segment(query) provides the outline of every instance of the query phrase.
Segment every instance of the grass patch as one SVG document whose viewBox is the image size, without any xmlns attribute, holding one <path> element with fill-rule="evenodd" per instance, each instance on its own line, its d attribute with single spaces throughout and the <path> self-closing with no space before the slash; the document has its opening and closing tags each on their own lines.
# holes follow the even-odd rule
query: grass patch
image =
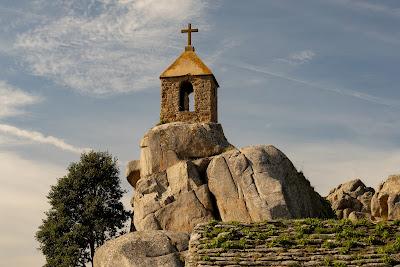
<svg viewBox="0 0 400 267">
<path fill-rule="evenodd" d="M 206 255 L 205 255 L 201 257 L 201 260 L 204 261 L 210 261 L 211 260 L 210 256 Z"/>
</svg>

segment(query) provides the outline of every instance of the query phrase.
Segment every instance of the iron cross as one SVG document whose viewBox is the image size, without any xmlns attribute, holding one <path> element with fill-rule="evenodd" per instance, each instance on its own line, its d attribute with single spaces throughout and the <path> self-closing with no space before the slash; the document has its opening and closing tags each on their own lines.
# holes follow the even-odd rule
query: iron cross
<svg viewBox="0 0 400 267">
<path fill-rule="evenodd" d="M 187 33 L 188 35 L 188 46 L 189 46 L 193 45 L 191 43 L 191 33 L 194 32 L 198 32 L 198 29 L 192 29 L 191 26 L 191 22 L 190 24 L 189 22 L 188 27 L 187 29 L 183 29 L 182 28 L 181 33 Z"/>
</svg>

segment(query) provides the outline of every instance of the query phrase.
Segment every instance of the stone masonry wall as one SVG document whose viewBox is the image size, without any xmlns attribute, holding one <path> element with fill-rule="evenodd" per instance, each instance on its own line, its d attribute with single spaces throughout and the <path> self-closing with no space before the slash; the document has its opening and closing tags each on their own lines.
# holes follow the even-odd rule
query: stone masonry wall
<svg viewBox="0 0 400 267">
<path fill-rule="evenodd" d="M 210 266 L 228 266 L 232 267 L 249 266 L 347 266 L 351 267 L 360 266 L 366 267 L 389 266 L 399 266 L 400 254 L 400 221 L 374 224 L 363 220 L 353 223 L 348 220 L 329 220 L 306 219 L 298 220 L 276 221 L 248 224 L 212 222 L 208 224 L 201 224 L 197 226 L 191 236 L 189 251 L 185 267 Z"/>
<path fill-rule="evenodd" d="M 161 81 L 161 105 L 160 120 L 162 123 L 177 122 L 177 121 L 184 122 L 217 122 L 217 86 L 214 80 L 213 76 L 191 76 L 189 75 L 184 77 L 162 78 Z M 179 111 L 180 85 L 182 81 L 188 81 L 192 84 L 194 92 L 194 111 Z"/>
</svg>

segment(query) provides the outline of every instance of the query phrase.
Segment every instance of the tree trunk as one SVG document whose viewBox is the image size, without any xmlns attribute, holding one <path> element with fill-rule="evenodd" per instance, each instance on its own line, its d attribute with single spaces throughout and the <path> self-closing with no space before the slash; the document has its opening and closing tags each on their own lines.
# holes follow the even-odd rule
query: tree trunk
<svg viewBox="0 0 400 267">
<path fill-rule="evenodd" d="M 95 253 L 94 242 L 92 241 L 90 241 L 90 250 L 91 258 L 90 256 L 91 266 L 94 267 L 94 261 L 93 263 L 94 257 L 94 251 Z"/>
</svg>

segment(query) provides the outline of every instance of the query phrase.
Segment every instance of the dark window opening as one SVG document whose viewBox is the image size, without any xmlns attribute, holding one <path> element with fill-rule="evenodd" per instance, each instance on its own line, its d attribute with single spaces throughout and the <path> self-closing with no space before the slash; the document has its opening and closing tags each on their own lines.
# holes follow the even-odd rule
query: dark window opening
<svg viewBox="0 0 400 267">
<path fill-rule="evenodd" d="M 192 84 L 188 81 L 183 81 L 180 86 L 179 97 L 179 111 L 194 111 L 194 97 L 193 88 Z"/>
</svg>

